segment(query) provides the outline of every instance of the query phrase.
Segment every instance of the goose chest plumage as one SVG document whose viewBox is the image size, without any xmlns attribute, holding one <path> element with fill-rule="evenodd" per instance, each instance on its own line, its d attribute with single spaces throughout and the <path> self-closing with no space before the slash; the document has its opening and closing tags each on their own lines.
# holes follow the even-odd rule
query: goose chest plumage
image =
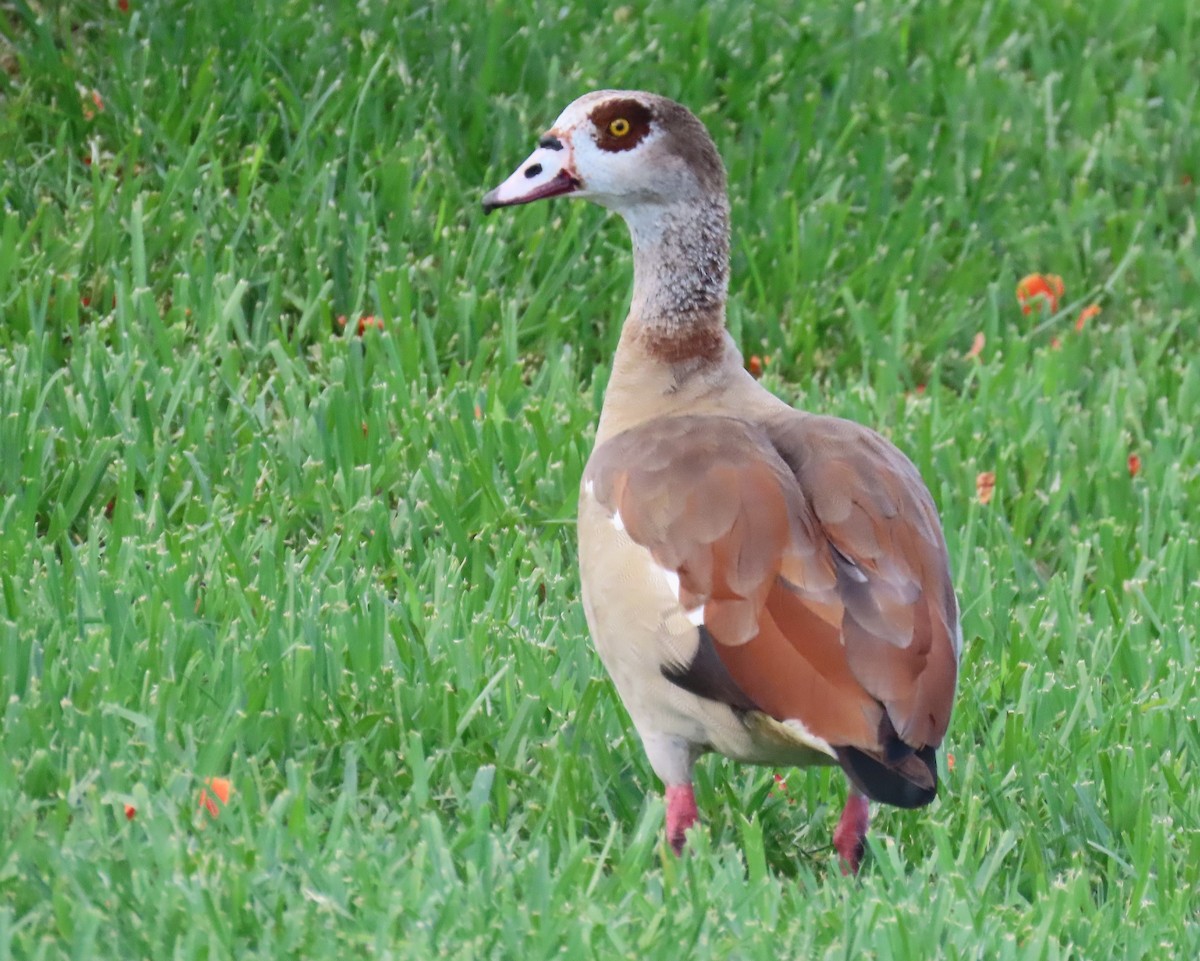
<svg viewBox="0 0 1200 961">
<path fill-rule="evenodd" d="M 912 809 L 937 796 L 936 750 L 947 731 L 955 691 L 961 638 L 945 543 L 935 506 L 914 465 L 886 439 L 857 423 L 795 410 L 751 378 L 724 323 L 728 276 L 729 214 L 723 163 L 703 124 L 676 102 L 644 92 L 607 90 L 584 95 L 565 109 L 527 160 L 483 199 L 484 211 L 562 195 L 586 198 L 621 214 L 631 231 L 635 282 L 579 498 L 578 537 L 583 606 L 596 648 L 637 730 L 649 760 L 666 789 L 667 840 L 678 853 L 698 816 L 692 786 L 694 763 L 705 751 L 768 765 L 839 764 L 850 780 L 849 796 L 833 838 L 845 869 L 858 870 L 868 823 L 868 799 Z"/>
</svg>

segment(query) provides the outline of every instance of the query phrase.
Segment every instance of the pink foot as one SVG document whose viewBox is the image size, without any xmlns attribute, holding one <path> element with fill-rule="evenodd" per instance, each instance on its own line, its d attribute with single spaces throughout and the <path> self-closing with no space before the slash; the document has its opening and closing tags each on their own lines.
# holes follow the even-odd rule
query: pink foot
<svg viewBox="0 0 1200 961">
<path fill-rule="evenodd" d="M 698 812 L 691 783 L 683 785 L 667 785 L 665 794 L 666 806 L 666 832 L 668 841 L 677 855 L 681 855 L 685 844 L 685 831 L 698 820 Z"/>
<path fill-rule="evenodd" d="M 869 811 L 867 798 L 852 790 L 848 798 L 834 833 L 834 845 L 840 855 L 842 874 L 857 874 L 864 852 L 864 845 L 869 823 Z"/>
</svg>

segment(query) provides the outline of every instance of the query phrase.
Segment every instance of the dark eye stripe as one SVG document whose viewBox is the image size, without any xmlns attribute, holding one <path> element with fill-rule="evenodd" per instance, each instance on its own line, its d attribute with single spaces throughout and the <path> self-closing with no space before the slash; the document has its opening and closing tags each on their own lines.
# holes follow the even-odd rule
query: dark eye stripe
<svg viewBox="0 0 1200 961">
<path fill-rule="evenodd" d="M 610 152 L 618 152 L 633 149 L 649 134 L 654 117 L 651 109 L 642 101 L 631 99 L 616 99 L 606 101 L 595 108 L 589 116 L 597 131 L 596 142 L 600 148 Z M 629 131 L 618 137 L 612 134 L 609 129 L 610 124 L 617 119 L 624 119 L 629 125 Z"/>
</svg>

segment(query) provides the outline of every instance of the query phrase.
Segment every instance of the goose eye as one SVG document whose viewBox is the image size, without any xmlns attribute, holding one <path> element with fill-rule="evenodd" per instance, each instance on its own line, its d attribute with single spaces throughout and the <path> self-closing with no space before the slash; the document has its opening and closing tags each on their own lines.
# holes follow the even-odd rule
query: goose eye
<svg viewBox="0 0 1200 961">
<path fill-rule="evenodd" d="M 631 127 L 630 123 L 627 119 L 620 117 L 611 121 L 608 126 L 608 131 L 612 136 L 620 138 L 626 136 L 630 131 Z"/>
</svg>

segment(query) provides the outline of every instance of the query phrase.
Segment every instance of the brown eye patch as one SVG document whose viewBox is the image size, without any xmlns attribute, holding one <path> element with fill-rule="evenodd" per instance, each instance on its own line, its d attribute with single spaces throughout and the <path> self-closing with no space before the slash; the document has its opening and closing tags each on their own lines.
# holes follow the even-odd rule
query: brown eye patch
<svg viewBox="0 0 1200 961">
<path fill-rule="evenodd" d="M 629 99 L 607 100 L 592 111 L 590 118 L 597 131 L 597 143 L 600 148 L 612 152 L 624 151 L 636 147 L 650 131 L 653 115 L 649 107 L 640 101 Z"/>
</svg>

